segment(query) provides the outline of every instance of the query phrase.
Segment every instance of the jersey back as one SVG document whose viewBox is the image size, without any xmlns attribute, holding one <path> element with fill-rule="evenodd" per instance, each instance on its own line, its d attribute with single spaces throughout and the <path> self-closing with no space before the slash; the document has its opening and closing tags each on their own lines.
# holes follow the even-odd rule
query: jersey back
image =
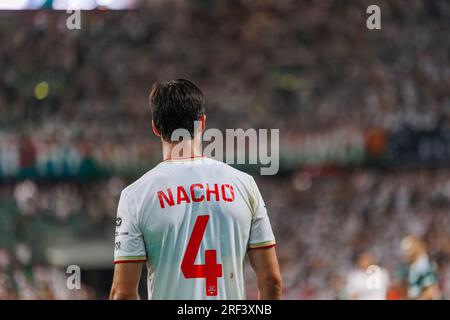
<svg viewBox="0 0 450 320">
<path fill-rule="evenodd" d="M 146 261 L 148 272 L 148 285 L 149 299 L 245 299 L 243 272 L 244 259 L 248 249 L 275 246 L 275 241 L 264 202 L 253 178 L 248 175 L 221 162 L 206 158 L 196 158 L 164 161 L 122 191 L 119 203 L 116 224 L 115 263 L 135 262 Z"/>
</svg>

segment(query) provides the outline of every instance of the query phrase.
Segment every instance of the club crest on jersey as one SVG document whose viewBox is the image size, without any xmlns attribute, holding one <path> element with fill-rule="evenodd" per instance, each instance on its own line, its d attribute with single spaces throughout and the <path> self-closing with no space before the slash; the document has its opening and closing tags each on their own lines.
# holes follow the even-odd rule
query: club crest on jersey
<svg viewBox="0 0 450 320">
<path fill-rule="evenodd" d="M 208 295 L 212 296 L 216 296 L 217 294 L 217 290 L 216 286 L 210 285 L 212 286 L 208 286 Z"/>
<path fill-rule="evenodd" d="M 183 186 L 177 186 L 176 189 L 169 188 L 165 191 L 161 190 L 157 192 L 158 199 L 161 208 L 165 208 L 167 204 L 169 206 L 179 205 L 184 202 L 185 203 L 208 201 L 220 201 L 231 202 L 235 200 L 235 195 L 233 186 L 229 184 L 207 184 L 197 183 L 190 185 L 187 189 Z"/>
</svg>

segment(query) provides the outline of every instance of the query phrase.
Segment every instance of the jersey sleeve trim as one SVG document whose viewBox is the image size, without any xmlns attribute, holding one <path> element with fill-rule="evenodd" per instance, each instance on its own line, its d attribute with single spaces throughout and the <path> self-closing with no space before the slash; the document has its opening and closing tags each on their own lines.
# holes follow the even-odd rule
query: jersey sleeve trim
<svg viewBox="0 0 450 320">
<path fill-rule="evenodd" d="M 145 256 L 119 256 L 114 259 L 114 264 L 132 262 L 145 262 L 147 261 L 147 257 Z"/>
<path fill-rule="evenodd" d="M 259 242 L 261 243 L 250 244 L 248 245 L 248 249 L 258 249 L 274 247 L 276 245 L 275 241 L 271 240 L 273 241 Z"/>
</svg>

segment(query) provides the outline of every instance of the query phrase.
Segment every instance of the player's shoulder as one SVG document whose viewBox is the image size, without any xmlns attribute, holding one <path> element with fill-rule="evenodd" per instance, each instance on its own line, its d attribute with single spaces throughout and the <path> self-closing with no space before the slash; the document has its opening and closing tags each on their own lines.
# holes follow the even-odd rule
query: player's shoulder
<svg viewBox="0 0 450 320">
<path fill-rule="evenodd" d="M 161 171 L 160 163 L 154 167 L 146 172 L 136 180 L 127 186 L 122 190 L 122 194 L 126 196 L 139 194 L 141 192 L 145 189 L 147 189 L 153 185 L 157 181 L 161 181 L 165 175 Z"/>
<path fill-rule="evenodd" d="M 432 269 L 432 265 L 427 255 L 423 255 L 419 257 L 414 264 L 414 269 L 416 269 L 418 271 L 424 272 L 429 270 Z"/>
<path fill-rule="evenodd" d="M 255 182 L 254 181 L 253 177 L 249 174 L 238 169 L 224 162 L 213 159 L 208 158 L 208 159 L 211 163 L 216 165 L 227 175 L 233 177 L 233 176 L 238 178 L 248 184 L 252 184 Z"/>
</svg>

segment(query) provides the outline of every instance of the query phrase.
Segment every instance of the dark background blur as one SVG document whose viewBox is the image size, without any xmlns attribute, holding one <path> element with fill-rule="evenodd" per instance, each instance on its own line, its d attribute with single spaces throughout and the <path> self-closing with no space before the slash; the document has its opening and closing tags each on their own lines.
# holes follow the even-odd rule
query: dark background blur
<svg viewBox="0 0 450 320">
<path fill-rule="evenodd" d="M 118 197 L 125 186 L 161 160 L 159 140 L 152 136 L 147 98 L 152 83 L 158 79 L 189 78 L 206 93 L 208 126 L 218 128 L 280 128 L 281 167 L 278 176 L 258 176 L 258 171 L 251 167 L 242 168 L 254 175 L 266 201 L 277 240 L 287 299 L 345 298 L 343 279 L 352 266 L 352 258 L 359 249 L 370 248 L 395 281 L 401 282 L 400 239 L 410 233 L 426 238 L 431 257 L 438 262 L 440 284 L 446 295 L 450 294 L 450 126 L 450 3 L 444 0 L 346 1 L 274 1 L 155 0 L 142 2 L 138 9 L 121 11 L 83 11 L 81 30 L 67 30 L 65 11 L 0 11 L 0 299 L 72 299 L 105 298 L 111 283 L 114 223 Z M 67 291 L 65 269 L 70 263 L 82 267 L 83 290 Z M 366 7 L 375 3 L 381 7 L 382 30 L 367 30 Z M 248 297 L 256 297 L 256 284 L 248 269 Z"/>
</svg>

